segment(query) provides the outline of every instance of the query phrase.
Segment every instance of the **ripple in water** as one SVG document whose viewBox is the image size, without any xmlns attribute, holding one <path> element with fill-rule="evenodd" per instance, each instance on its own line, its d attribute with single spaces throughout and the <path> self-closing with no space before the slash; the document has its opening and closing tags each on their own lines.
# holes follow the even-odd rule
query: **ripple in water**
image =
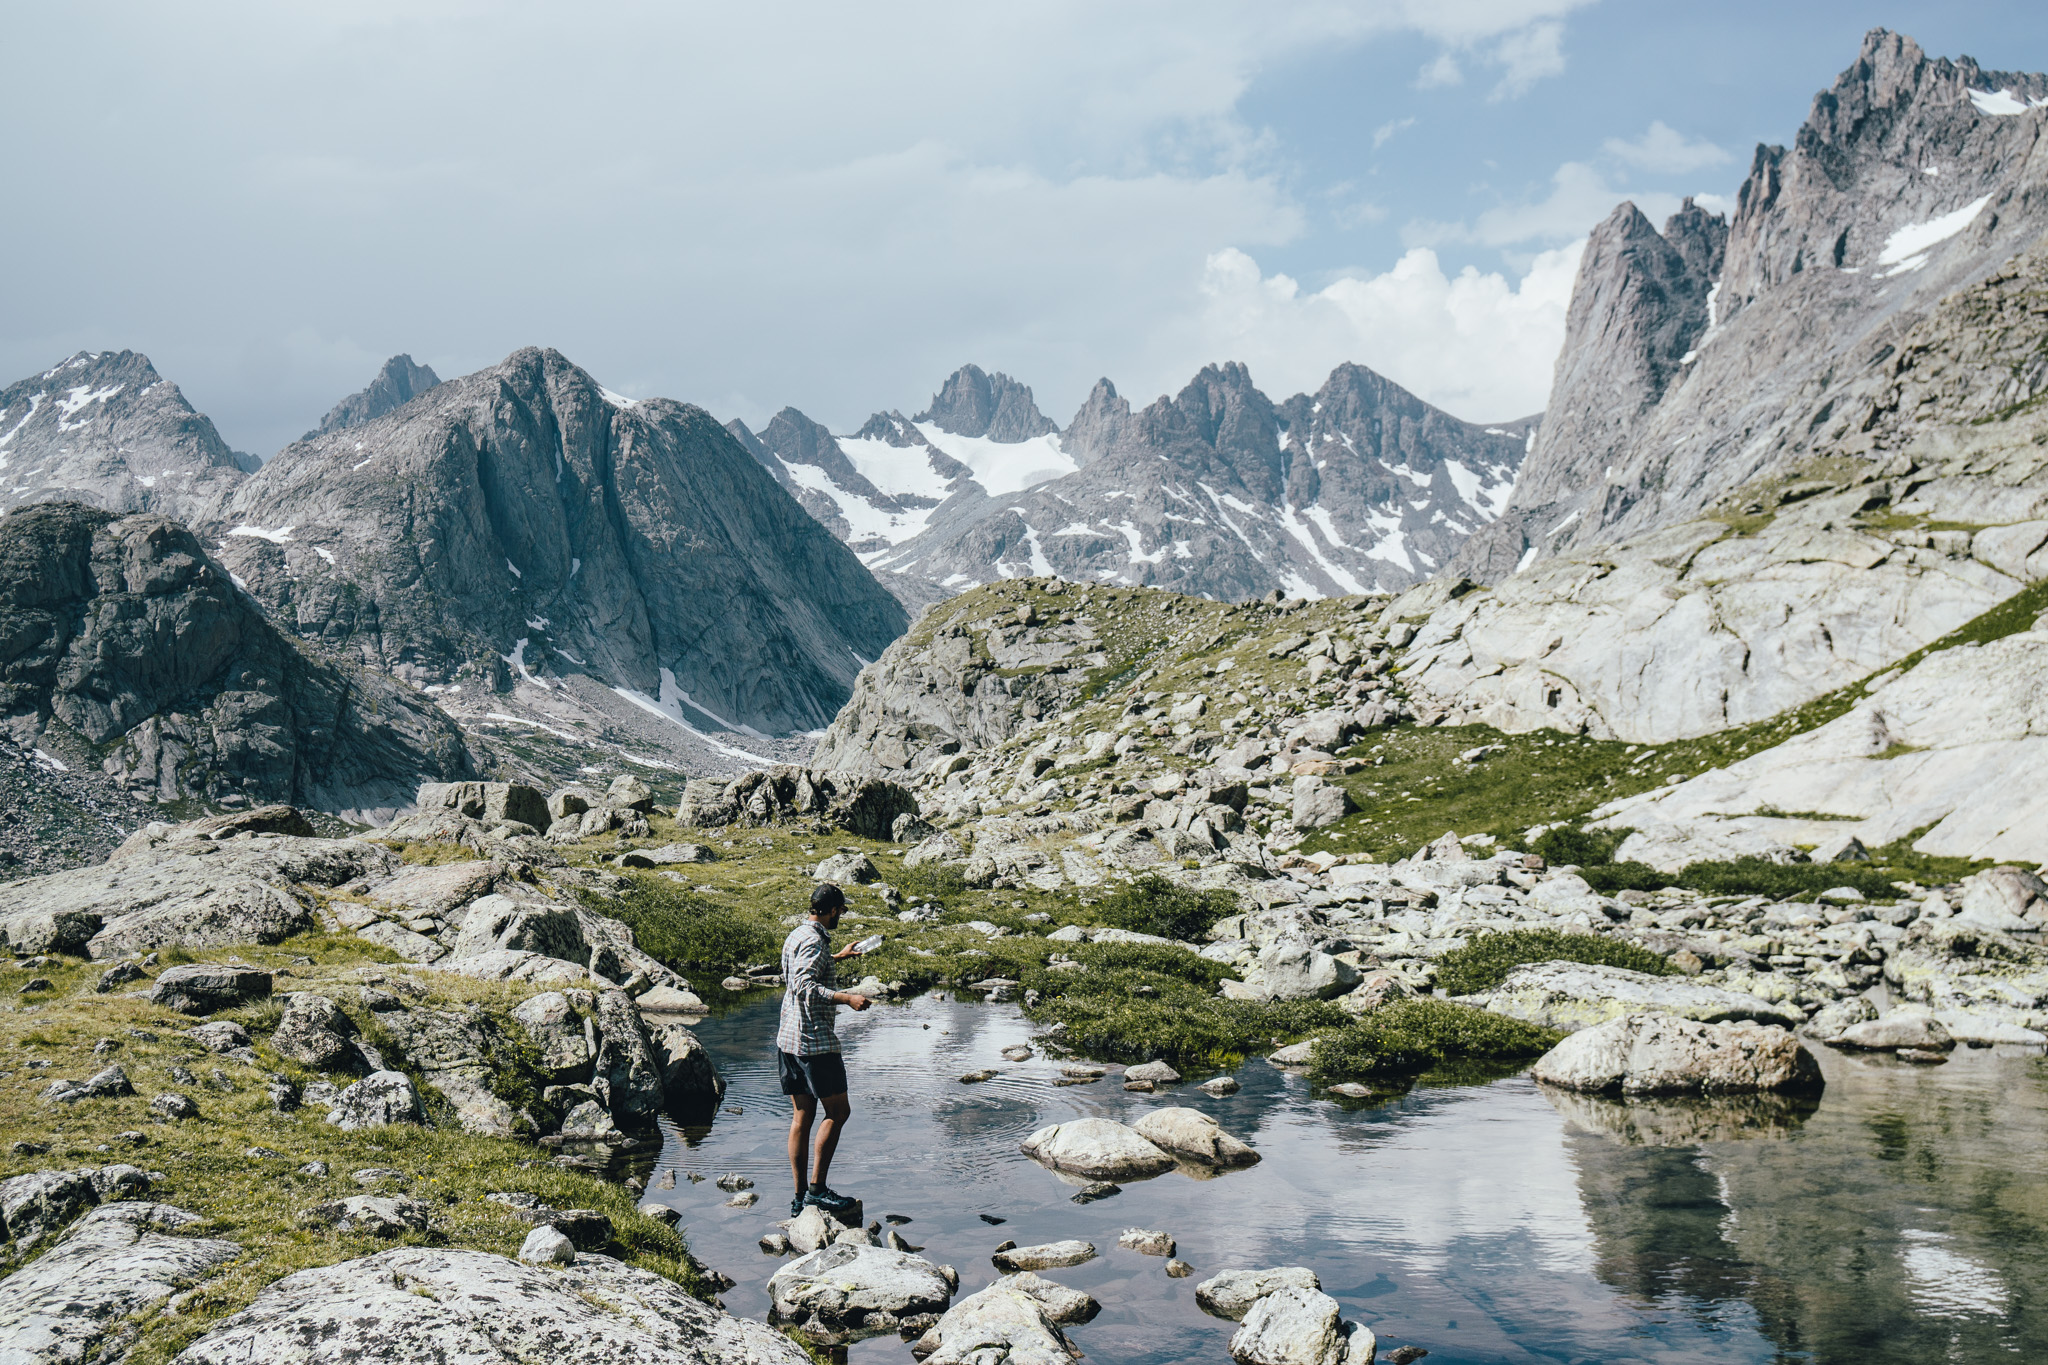
<svg viewBox="0 0 2048 1365">
<path fill-rule="evenodd" d="M 1000 1049 L 1031 1037 L 1015 1007 L 923 999 L 841 1018 L 855 1110 L 831 1180 L 866 1201 L 867 1217 L 908 1216 L 903 1234 L 961 1272 L 964 1295 L 997 1277 L 987 1258 L 1000 1241 L 1092 1240 L 1102 1256 L 1051 1277 L 1097 1296 L 1105 1310 L 1073 1335 L 1093 1360 L 1141 1365 L 1224 1360 L 1230 1328 L 1194 1307 L 1193 1285 L 1228 1266 L 1305 1265 L 1383 1344 L 1428 1347 L 1431 1361 L 1851 1362 L 1880 1365 L 1983 1359 L 2048 1359 L 2048 1331 L 2025 1308 L 2048 1299 L 2048 1114 L 2039 1058 L 1963 1050 L 1933 1070 L 1821 1052 L 1830 1087 L 1818 1107 L 1631 1105 L 1550 1096 L 1524 1078 L 1416 1093 L 1381 1107 L 1348 1111 L 1313 1097 L 1306 1082 L 1255 1060 L 1236 1069 L 1244 1090 L 1220 1100 L 1184 1084 L 1150 1096 L 1124 1093 L 1115 1080 L 1060 1088 L 1056 1061 L 1005 1062 Z M 754 1245 L 785 1208 L 787 1108 L 772 1071 L 773 999 L 709 1019 L 697 1030 L 729 1082 L 728 1106 L 709 1129 L 670 1130 L 657 1169 L 749 1175 L 763 1196 L 756 1209 L 729 1210 L 709 1180 L 649 1194 L 679 1208 L 696 1254 L 740 1281 L 724 1298 L 736 1313 L 766 1315 L 765 1280 L 777 1265 Z M 1016 1145 L 1035 1127 L 1095 1114 L 1128 1122 L 1167 1104 L 1200 1108 L 1262 1151 L 1260 1165 L 1205 1181 L 1172 1172 L 1089 1206 L 1072 1203 L 1073 1184 L 1023 1158 Z M 1162 1261 L 1116 1248 L 1117 1232 L 1132 1226 L 1167 1230 L 1198 1274 L 1188 1281 L 1166 1279 Z M 905 1361 L 904 1343 L 887 1336 L 853 1346 L 853 1361 Z M 963 1087 L 958 1075 L 988 1067 L 997 1077 Z"/>
</svg>

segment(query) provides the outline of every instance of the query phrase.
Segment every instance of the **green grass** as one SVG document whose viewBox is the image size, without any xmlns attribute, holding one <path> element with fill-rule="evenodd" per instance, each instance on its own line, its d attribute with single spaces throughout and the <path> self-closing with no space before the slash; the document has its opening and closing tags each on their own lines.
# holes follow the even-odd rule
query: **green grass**
<svg viewBox="0 0 2048 1365">
<path fill-rule="evenodd" d="M 1312 1049 L 1310 1076 L 1327 1084 L 1347 1080 L 1406 1080 L 1433 1068 L 1463 1063 L 1524 1061 L 1539 1056 L 1563 1038 L 1562 1033 L 1440 999 L 1420 998 L 1392 1002 L 1316 1039 Z"/>
<path fill-rule="evenodd" d="M 1186 941 L 1199 939 L 1219 920 L 1237 912 L 1236 895 L 1223 891 L 1201 892 L 1186 890 L 1155 874 L 1149 874 L 1115 890 L 1094 907 L 1100 923 L 1107 926 Z"/>
<path fill-rule="evenodd" d="M 656 873 L 638 871 L 625 874 L 629 888 L 615 899 L 587 891 L 580 893 L 589 909 L 619 919 L 632 930 L 638 947 L 677 972 L 708 971 L 727 973 L 740 966 L 770 959 L 778 946 L 777 921 L 760 907 L 734 907 L 715 903 L 711 898 L 692 893 Z"/>
<path fill-rule="evenodd" d="M 1561 961 L 1620 967 L 1659 976 L 1676 974 L 1677 968 L 1661 955 L 1636 945 L 1592 934 L 1572 933 L 1549 929 L 1527 929 L 1481 934 L 1464 946 L 1444 954 L 1437 961 L 1437 983 L 1449 996 L 1471 995 L 1495 988 L 1517 967 L 1530 963 Z"/>
</svg>

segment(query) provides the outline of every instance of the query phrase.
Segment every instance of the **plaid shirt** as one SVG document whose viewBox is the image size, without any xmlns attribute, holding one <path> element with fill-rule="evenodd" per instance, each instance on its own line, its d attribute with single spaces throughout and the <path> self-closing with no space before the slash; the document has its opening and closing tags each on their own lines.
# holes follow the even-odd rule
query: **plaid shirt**
<svg viewBox="0 0 2048 1365">
<path fill-rule="evenodd" d="M 836 968 L 827 931 L 817 921 L 807 920 L 789 934 L 782 948 L 782 965 L 786 984 L 776 1042 L 779 1051 L 799 1056 L 835 1053 L 842 1051 L 834 1029 Z"/>
</svg>

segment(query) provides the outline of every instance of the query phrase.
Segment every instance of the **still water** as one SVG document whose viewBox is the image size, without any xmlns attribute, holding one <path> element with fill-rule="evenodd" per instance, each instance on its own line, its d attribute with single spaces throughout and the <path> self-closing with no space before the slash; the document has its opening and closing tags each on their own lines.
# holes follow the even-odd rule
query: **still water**
<svg viewBox="0 0 2048 1365">
<path fill-rule="evenodd" d="M 1103 1313 L 1070 1333 L 1095 1362 L 1225 1361 L 1230 1326 L 1197 1310 L 1194 1285 L 1222 1268 L 1304 1264 L 1382 1346 L 1424 1346 L 1433 1365 L 1463 1362 L 2048 1362 L 2048 1092 L 2039 1056 L 1962 1048 L 1947 1066 L 1921 1067 L 1817 1049 L 1829 1084 L 1818 1106 L 1623 1105 L 1550 1094 L 1523 1077 L 1415 1092 L 1401 1100 L 1350 1110 L 1313 1095 L 1307 1082 L 1256 1059 L 1237 1067 L 1241 1093 L 1215 1100 L 1187 1083 L 1148 1096 L 1124 1092 L 1116 1080 L 1056 1088 L 1057 1061 L 1004 1062 L 1000 1051 L 1032 1035 L 1015 1007 L 926 998 L 840 1017 L 855 1110 L 831 1175 L 835 1188 L 865 1199 L 866 1217 L 909 1216 L 903 1235 L 961 1273 L 963 1296 L 998 1277 L 988 1258 L 1001 1241 L 1092 1240 L 1100 1258 L 1048 1276 L 1096 1296 Z M 648 1193 L 679 1208 L 694 1252 L 740 1282 L 723 1299 L 735 1313 L 767 1315 L 766 1279 L 779 1264 L 755 1243 L 787 1211 L 786 1110 L 772 1067 L 776 1004 L 771 998 L 706 1020 L 698 1031 L 731 1087 L 711 1128 L 670 1129 L 654 1170 L 677 1172 L 676 1188 Z M 1074 1117 L 1101 1116 L 1128 1122 L 1169 1103 L 1201 1108 L 1262 1152 L 1261 1164 L 1205 1181 L 1172 1172 L 1090 1205 L 1071 1203 L 1075 1188 L 1017 1151 L 1029 1131 Z M 1168 1231 L 1195 1277 L 1168 1279 L 1163 1261 L 1116 1247 L 1126 1226 Z M 732 1210 L 712 1181 L 729 1170 L 754 1179 L 761 1203 Z M 909 1361 L 907 1345 L 890 1335 L 854 1345 L 851 1361 Z M 983 1085 L 960 1085 L 958 1075 L 985 1067 L 1001 1073 Z"/>
</svg>

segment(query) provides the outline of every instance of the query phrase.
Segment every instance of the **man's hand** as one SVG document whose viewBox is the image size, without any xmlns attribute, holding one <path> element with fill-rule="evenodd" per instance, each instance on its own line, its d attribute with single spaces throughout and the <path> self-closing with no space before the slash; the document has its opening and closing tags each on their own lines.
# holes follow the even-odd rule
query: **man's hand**
<svg viewBox="0 0 2048 1365">
<path fill-rule="evenodd" d="M 852 993 L 841 993 L 839 997 L 840 1002 L 857 1012 L 863 1011 L 868 1008 L 871 1002 L 864 996 Z"/>
<path fill-rule="evenodd" d="M 858 944 L 852 944 L 831 955 L 834 962 L 858 955 Z"/>
</svg>

